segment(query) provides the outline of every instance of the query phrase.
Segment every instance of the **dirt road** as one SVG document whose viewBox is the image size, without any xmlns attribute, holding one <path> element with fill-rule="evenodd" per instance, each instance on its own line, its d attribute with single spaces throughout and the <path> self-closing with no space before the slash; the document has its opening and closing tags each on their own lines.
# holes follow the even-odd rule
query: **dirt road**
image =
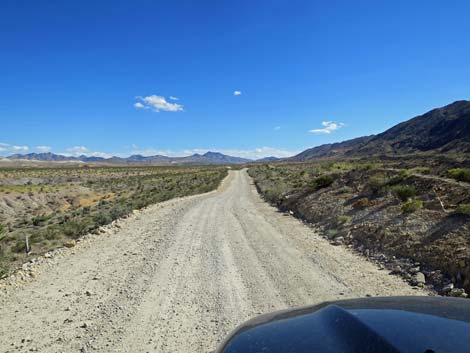
<svg viewBox="0 0 470 353">
<path fill-rule="evenodd" d="M 134 218 L 121 222 L 121 229 L 101 235 L 67 250 L 67 256 L 56 256 L 39 268 L 40 273 L 36 278 L 18 286 L 10 286 L 0 291 L 0 352 L 183 352 L 211 352 L 225 335 L 239 324 L 257 314 L 334 299 L 370 295 L 420 295 L 398 278 L 390 275 L 345 248 L 333 246 L 295 219 L 281 214 L 260 199 L 245 171 L 233 171 L 218 191 L 170 201 L 149 207 Z"/>
</svg>

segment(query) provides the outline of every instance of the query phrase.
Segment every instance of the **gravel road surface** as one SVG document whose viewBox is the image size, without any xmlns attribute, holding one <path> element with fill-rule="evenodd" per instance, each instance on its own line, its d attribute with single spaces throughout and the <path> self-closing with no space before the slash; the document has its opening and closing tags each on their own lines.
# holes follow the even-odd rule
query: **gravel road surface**
<svg viewBox="0 0 470 353">
<path fill-rule="evenodd" d="M 425 293 L 413 289 L 399 278 L 391 275 L 344 247 L 331 245 L 308 227 L 292 217 L 287 217 L 261 200 L 246 171 L 231 171 L 217 192 L 172 200 L 152 206 L 125 220 L 120 221 L 118 226 L 81 242 L 44 261 L 36 268 L 35 277 L 0 287 L 0 352 L 180 352 L 211 352 L 224 337 L 239 324 L 258 314 L 340 298 L 386 295 L 417 295 Z"/>
</svg>

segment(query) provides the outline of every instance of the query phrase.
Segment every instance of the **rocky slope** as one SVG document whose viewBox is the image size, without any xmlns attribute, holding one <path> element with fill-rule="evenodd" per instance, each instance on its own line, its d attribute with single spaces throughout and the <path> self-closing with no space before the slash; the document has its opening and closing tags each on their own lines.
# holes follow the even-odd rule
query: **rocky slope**
<svg viewBox="0 0 470 353">
<path fill-rule="evenodd" d="M 375 155 L 403 155 L 417 153 L 442 153 L 463 154 L 470 153 L 470 101 L 457 101 L 444 107 L 432 110 L 426 113 L 399 124 L 378 135 L 366 136 L 338 143 L 323 145 L 309 149 L 297 155 L 287 159 L 287 161 L 308 161 L 320 158 L 337 157 L 369 157 Z"/>
<path fill-rule="evenodd" d="M 290 211 L 296 216 L 315 225 L 334 243 L 351 245 L 373 258 L 385 262 L 391 271 L 402 275 L 413 283 L 425 283 L 433 286 L 443 294 L 449 293 L 453 286 L 460 288 L 453 291 L 452 295 L 466 295 L 462 290 L 470 291 L 470 184 L 445 177 L 429 174 L 429 169 L 423 167 L 413 169 L 397 168 L 393 165 L 375 165 L 342 162 L 326 164 L 311 163 L 284 165 L 275 164 L 250 167 L 250 174 L 254 177 L 259 191 L 270 202 L 285 211 Z"/>
</svg>

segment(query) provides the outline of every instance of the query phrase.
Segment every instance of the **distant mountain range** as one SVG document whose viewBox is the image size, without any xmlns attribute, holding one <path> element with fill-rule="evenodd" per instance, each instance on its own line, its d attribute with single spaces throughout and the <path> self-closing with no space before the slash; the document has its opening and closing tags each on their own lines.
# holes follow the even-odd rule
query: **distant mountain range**
<svg viewBox="0 0 470 353">
<path fill-rule="evenodd" d="M 184 165 L 213 165 L 236 164 L 241 164 L 253 162 L 253 160 L 237 157 L 230 156 L 217 152 L 209 152 L 202 154 L 195 154 L 184 157 L 171 157 L 160 155 L 149 156 L 135 155 L 128 157 L 112 157 L 108 158 L 80 155 L 82 156 L 66 156 L 49 152 L 44 153 L 14 154 L 6 158 L 12 160 L 28 160 L 35 161 L 58 162 L 72 161 L 90 163 L 100 163 L 124 165 Z M 271 162 L 276 157 L 269 157 Z"/>
<path fill-rule="evenodd" d="M 470 153 L 470 101 L 461 100 L 455 102 L 444 107 L 435 109 L 397 125 L 380 134 L 361 137 L 337 143 L 327 144 L 308 149 L 290 158 L 279 159 L 275 157 L 270 157 L 254 160 L 230 156 L 217 152 L 210 152 L 183 157 L 171 157 L 160 155 L 149 156 L 135 155 L 128 157 L 115 157 L 107 158 L 81 155 L 81 156 L 67 156 L 51 153 L 40 153 L 16 154 L 6 157 L 10 160 L 30 160 L 48 162 L 64 162 L 69 161 L 124 165 L 209 165 L 240 164 L 256 162 L 291 161 L 308 161 L 320 158 L 353 157 L 362 157 L 382 155 L 402 155 L 416 153 Z"/>
<path fill-rule="evenodd" d="M 268 156 L 270 157 L 265 157 L 257 160 L 254 162 L 273 162 L 279 160 L 280 160 L 280 158 L 272 156 Z"/>
<path fill-rule="evenodd" d="M 413 153 L 470 153 L 470 101 L 464 101 L 455 102 L 442 108 L 438 108 L 399 124 L 378 135 L 365 136 L 342 142 L 318 146 L 304 151 L 295 156 L 285 159 L 285 161 L 307 161 L 319 158 L 338 157 L 363 157 L 377 155 L 403 155 Z"/>
</svg>

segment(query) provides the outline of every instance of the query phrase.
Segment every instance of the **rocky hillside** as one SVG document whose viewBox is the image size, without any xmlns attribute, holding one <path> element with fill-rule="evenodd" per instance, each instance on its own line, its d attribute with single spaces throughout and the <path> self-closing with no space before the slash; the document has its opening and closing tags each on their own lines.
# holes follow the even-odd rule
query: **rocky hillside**
<svg viewBox="0 0 470 353">
<path fill-rule="evenodd" d="M 287 160 L 291 161 L 308 161 L 319 158 L 338 157 L 369 157 L 373 155 L 403 155 L 417 153 L 453 153 L 458 154 L 470 152 L 470 101 L 458 101 L 441 108 L 435 109 L 397 125 L 378 135 L 362 137 L 338 143 L 323 145 L 309 149 Z"/>
<path fill-rule="evenodd" d="M 337 143 L 327 144 L 322 145 L 308 149 L 294 156 L 287 159 L 287 161 L 298 162 L 302 162 L 314 160 L 320 158 L 342 156 L 353 151 L 358 149 L 367 144 L 374 136 L 369 136 L 361 137 Z"/>
<path fill-rule="evenodd" d="M 250 167 L 249 172 L 254 178 L 258 189 L 265 199 L 282 210 L 292 212 L 295 216 L 313 224 L 336 245 L 343 244 L 354 247 L 367 256 L 384 264 L 389 270 L 406 278 L 414 285 L 431 285 L 440 292 L 457 296 L 466 296 L 470 289 L 470 169 L 452 168 L 445 171 L 441 168 L 435 168 L 437 161 L 424 158 L 420 167 L 405 167 L 407 161 L 401 161 L 399 167 L 395 161 L 372 164 L 364 162 L 329 162 L 282 164 L 264 164 Z"/>
</svg>

